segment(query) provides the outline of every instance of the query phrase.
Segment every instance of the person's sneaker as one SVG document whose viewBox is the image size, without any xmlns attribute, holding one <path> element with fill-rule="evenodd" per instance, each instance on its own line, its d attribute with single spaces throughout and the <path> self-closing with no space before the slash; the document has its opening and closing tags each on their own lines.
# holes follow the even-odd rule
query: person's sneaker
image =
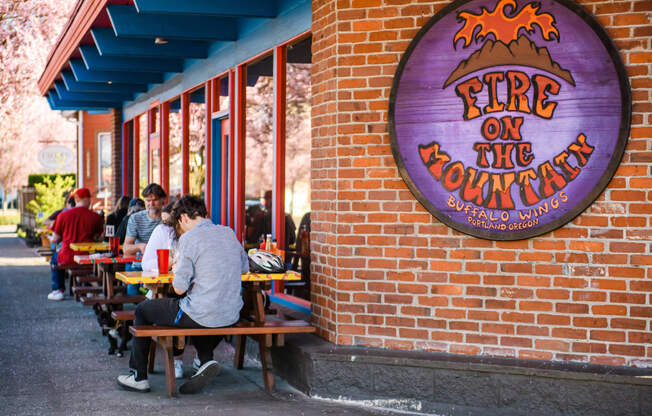
<svg viewBox="0 0 652 416">
<path fill-rule="evenodd" d="M 125 389 L 138 392 L 150 392 L 150 387 L 149 383 L 147 379 L 138 381 L 135 380 L 136 374 L 133 370 L 127 375 L 122 375 L 118 376 L 117 381 L 118 385 Z"/>
<path fill-rule="evenodd" d="M 174 360 L 174 364 L 175 376 L 176 379 L 180 379 L 183 378 L 184 373 L 183 368 L 183 364 L 182 360 Z"/>
<path fill-rule="evenodd" d="M 202 365 L 196 373 L 185 383 L 179 388 L 179 392 L 183 394 L 194 394 L 199 392 L 218 374 L 220 367 L 216 361 L 212 360 Z"/>
<path fill-rule="evenodd" d="M 60 301 L 64 299 L 64 294 L 62 291 L 58 290 L 54 290 L 48 295 L 47 299 L 49 300 L 56 301 Z"/>
<path fill-rule="evenodd" d="M 192 368 L 196 371 L 198 371 L 201 366 L 201 362 L 198 357 L 196 357 L 193 359 Z"/>
</svg>

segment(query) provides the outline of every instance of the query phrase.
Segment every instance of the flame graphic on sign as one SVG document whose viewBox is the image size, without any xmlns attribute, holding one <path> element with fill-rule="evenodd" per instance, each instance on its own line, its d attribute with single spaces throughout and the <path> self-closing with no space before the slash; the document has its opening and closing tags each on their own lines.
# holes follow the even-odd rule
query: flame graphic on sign
<svg viewBox="0 0 652 416">
<path fill-rule="evenodd" d="M 493 34 L 496 40 L 505 44 L 517 39 L 519 31 L 524 28 L 529 33 L 534 32 L 534 24 L 540 28 L 544 39 L 551 40 L 554 34 L 559 42 L 559 33 L 555 25 L 555 19 L 550 13 L 537 13 L 540 7 L 540 3 L 534 2 L 529 3 L 519 12 L 512 17 L 507 16 L 505 9 L 511 7 L 511 15 L 517 10 L 516 0 L 500 0 L 493 11 L 487 11 L 484 7 L 479 15 L 468 12 L 462 12 L 458 13 L 458 19 L 464 19 L 464 25 L 456 34 L 454 38 L 454 45 L 460 39 L 464 39 L 464 48 L 468 47 L 473 40 Z M 474 32 L 478 26 L 480 29 L 474 37 Z"/>
</svg>

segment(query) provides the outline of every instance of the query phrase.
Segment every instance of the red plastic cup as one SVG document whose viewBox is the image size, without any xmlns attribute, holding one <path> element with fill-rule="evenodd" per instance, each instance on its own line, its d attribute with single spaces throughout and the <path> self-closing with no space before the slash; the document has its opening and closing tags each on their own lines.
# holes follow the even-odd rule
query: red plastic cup
<svg viewBox="0 0 652 416">
<path fill-rule="evenodd" d="M 169 249 L 158 249 L 157 251 L 157 255 L 159 274 L 167 274 L 169 269 Z"/>
<path fill-rule="evenodd" d="M 118 257 L 119 256 L 120 238 L 121 237 L 110 237 L 109 239 L 111 251 L 114 257 Z"/>
</svg>

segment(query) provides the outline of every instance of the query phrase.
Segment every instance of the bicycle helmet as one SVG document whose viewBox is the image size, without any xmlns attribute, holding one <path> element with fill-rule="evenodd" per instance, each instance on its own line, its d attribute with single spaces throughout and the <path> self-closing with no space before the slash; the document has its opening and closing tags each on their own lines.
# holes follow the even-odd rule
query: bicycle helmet
<svg viewBox="0 0 652 416">
<path fill-rule="evenodd" d="M 270 252 L 260 250 L 256 250 L 248 254 L 249 260 L 249 267 L 251 272 L 258 273 L 285 273 L 285 264 L 280 256 Z"/>
</svg>

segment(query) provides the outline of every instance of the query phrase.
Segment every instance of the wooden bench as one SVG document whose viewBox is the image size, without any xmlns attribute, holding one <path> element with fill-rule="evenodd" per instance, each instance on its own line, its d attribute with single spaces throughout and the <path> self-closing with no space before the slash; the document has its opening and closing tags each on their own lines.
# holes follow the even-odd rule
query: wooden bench
<svg viewBox="0 0 652 416">
<path fill-rule="evenodd" d="M 166 357 L 165 368 L 168 397 L 176 396 L 176 384 L 173 357 L 173 337 L 194 336 L 227 335 L 235 335 L 235 345 L 234 368 L 242 369 L 244 360 L 246 337 L 249 336 L 258 342 L 262 368 L 262 372 L 265 389 L 269 392 L 274 389 L 274 379 L 272 368 L 271 352 L 270 348 L 274 345 L 279 346 L 283 344 L 283 335 L 291 333 L 314 333 L 317 329 L 304 321 L 297 320 L 293 321 L 269 321 L 258 324 L 251 322 L 240 322 L 234 326 L 221 328 L 183 328 L 163 326 L 130 326 L 130 332 L 136 337 L 151 337 L 153 341 L 149 354 L 148 371 L 153 373 L 155 349 L 155 342 L 163 348 Z"/>
<path fill-rule="evenodd" d="M 120 310 L 118 311 L 112 311 L 111 315 L 113 319 L 119 322 L 133 321 L 135 318 L 135 311 L 133 310 Z"/>
<path fill-rule="evenodd" d="M 91 294 L 101 294 L 104 289 L 100 286 L 74 286 L 73 289 L 73 294 L 76 301 L 79 301 L 84 295 Z M 114 287 L 114 293 L 125 292 L 126 288 L 122 286 L 118 287 Z"/>
<path fill-rule="evenodd" d="M 102 281 L 101 277 L 96 276 L 91 274 L 92 275 L 88 275 L 76 276 L 75 280 L 76 280 L 77 284 L 90 283 L 101 283 Z"/>
<path fill-rule="evenodd" d="M 86 297 L 81 297 L 81 303 L 86 306 L 92 306 L 96 304 L 107 305 L 131 303 L 139 303 L 146 299 L 145 296 L 139 295 L 121 295 L 108 298 L 104 296 Z"/>
</svg>

